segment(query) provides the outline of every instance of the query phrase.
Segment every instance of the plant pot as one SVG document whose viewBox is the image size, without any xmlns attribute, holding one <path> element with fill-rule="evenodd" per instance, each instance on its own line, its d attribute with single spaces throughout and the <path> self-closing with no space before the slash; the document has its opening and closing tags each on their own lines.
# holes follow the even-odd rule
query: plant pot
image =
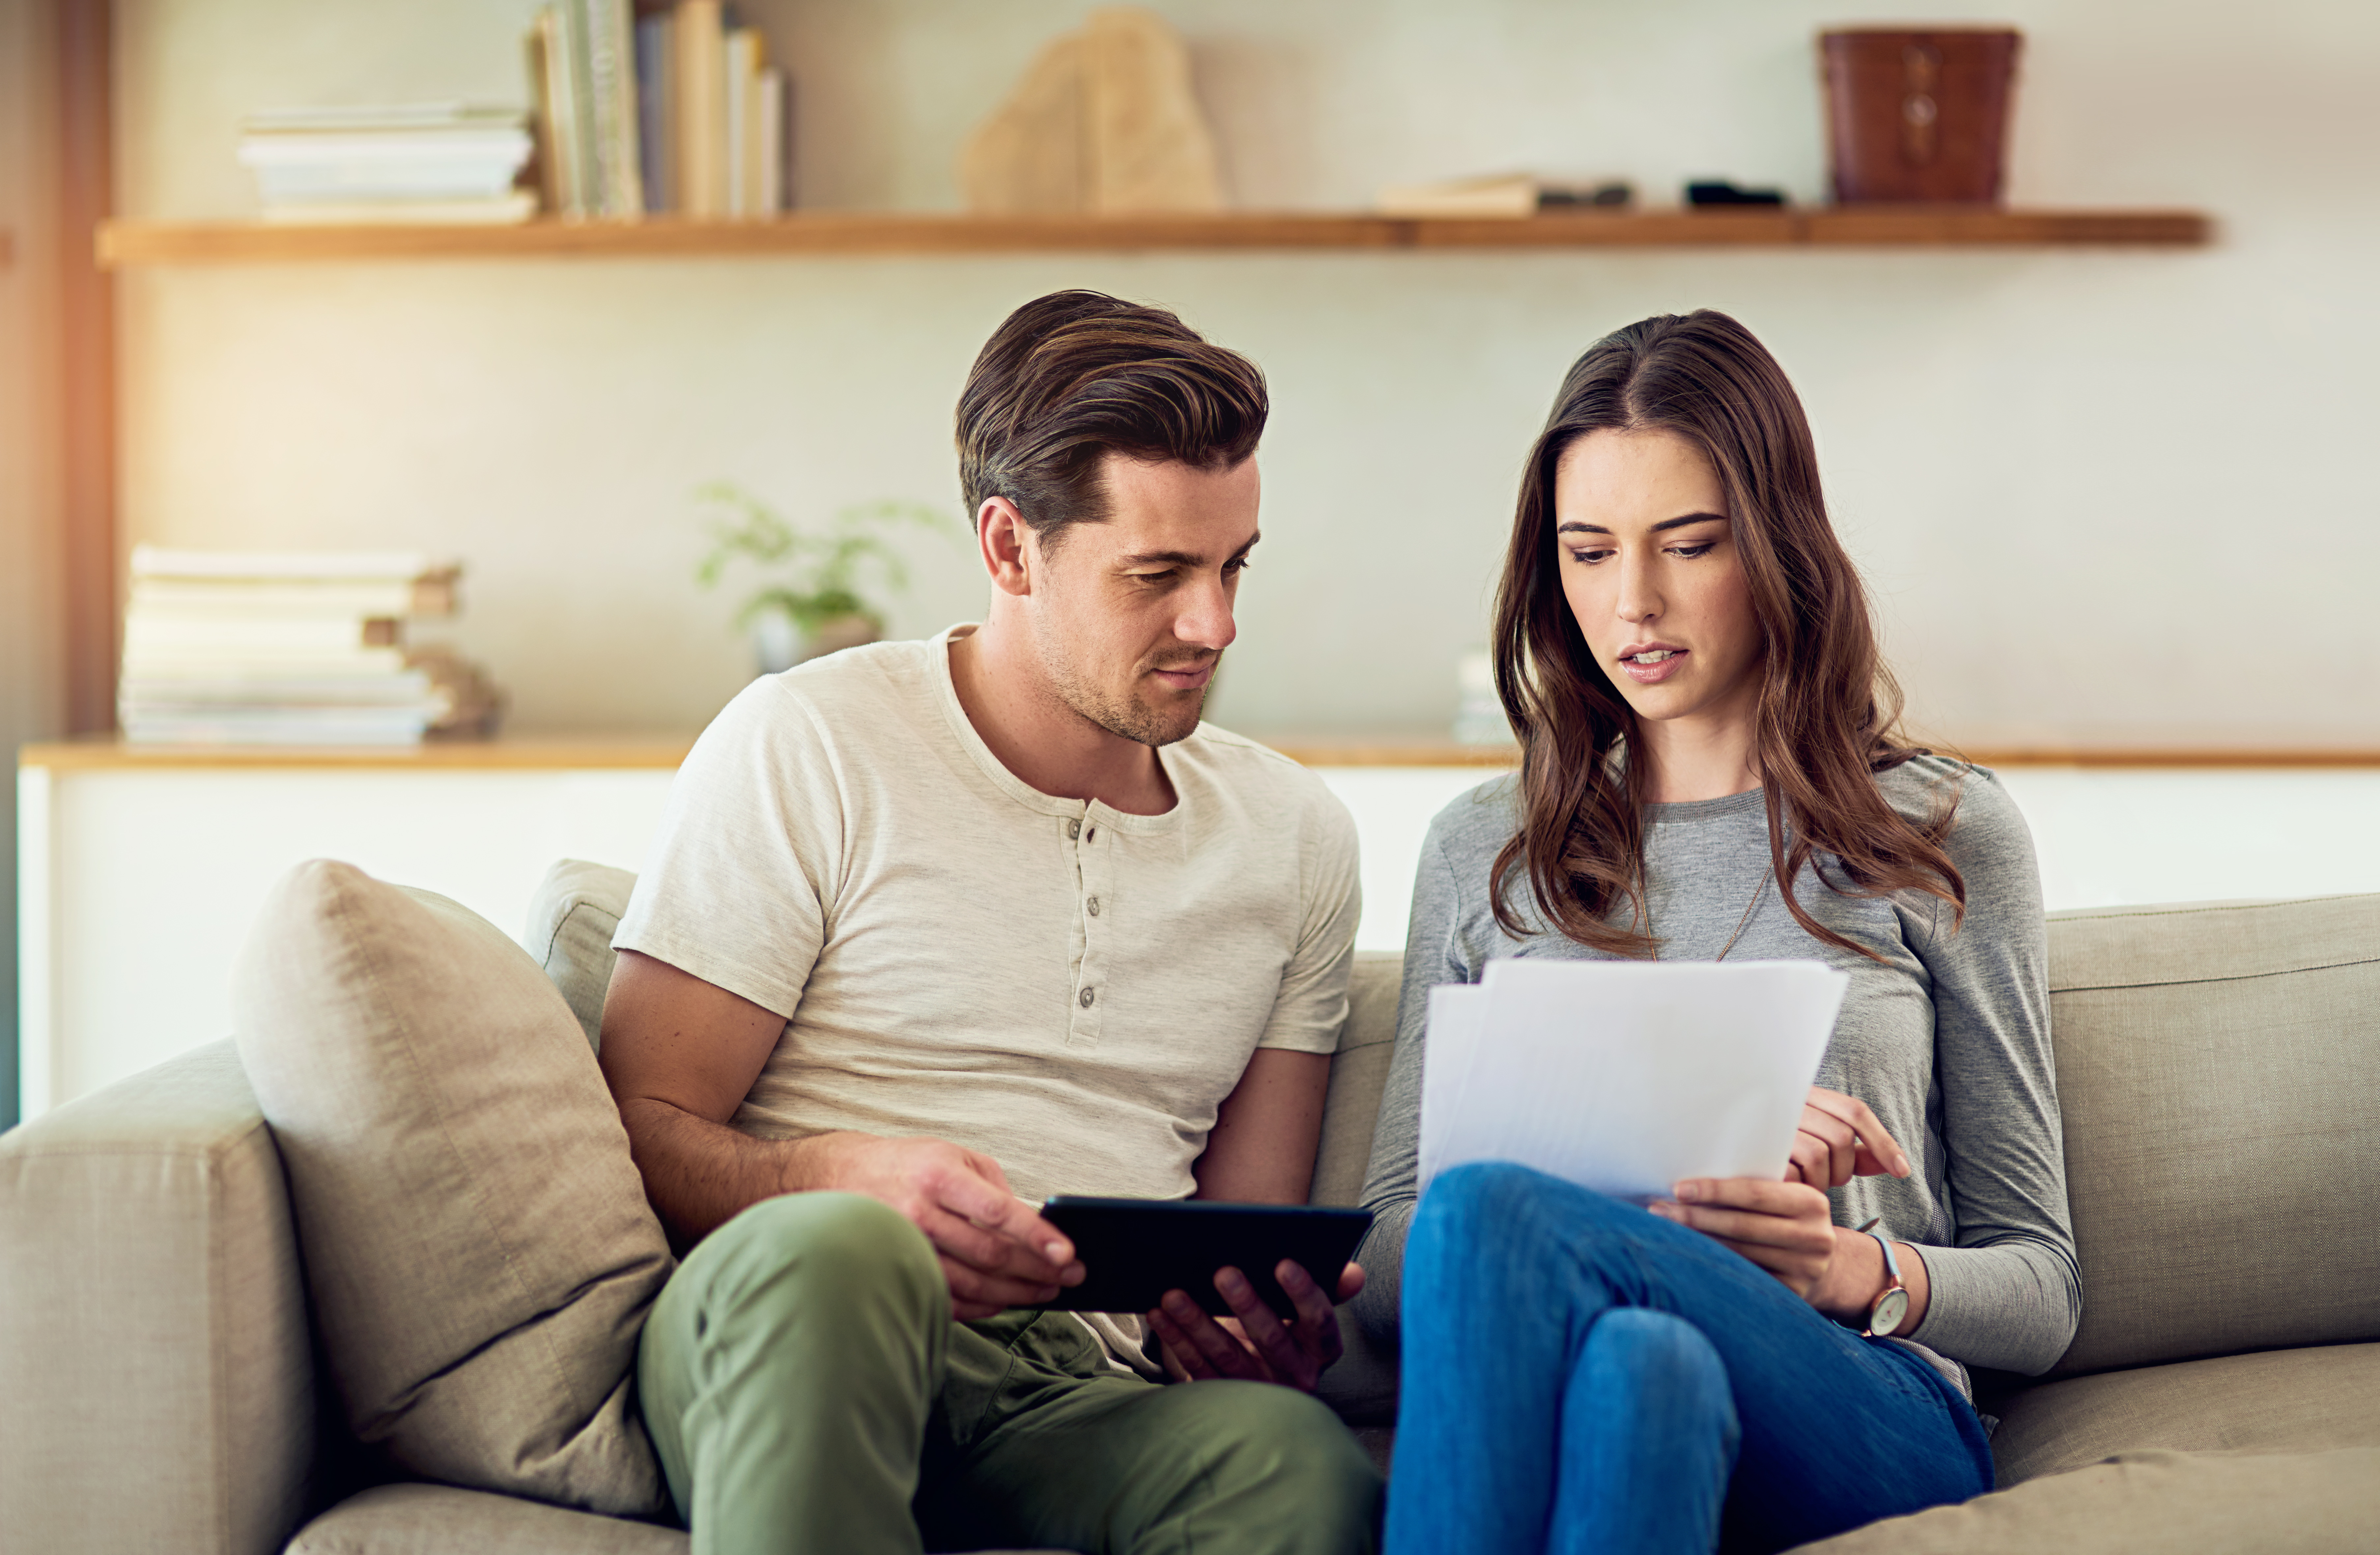
<svg viewBox="0 0 2380 1555">
<path fill-rule="evenodd" d="M 871 615 L 854 613 L 829 618 L 806 632 L 790 615 L 781 611 L 764 611 L 751 619 L 750 635 L 758 674 L 775 674 L 804 662 L 847 649 L 878 641 L 881 634 L 881 623 Z"/>
<path fill-rule="evenodd" d="M 1834 197 L 1839 203 L 1889 201 L 1990 204 L 2000 199 L 2010 83 L 2022 35 L 2010 28 L 1930 30 L 1850 30 L 1823 33 L 1819 41 L 1826 82 Z"/>
</svg>

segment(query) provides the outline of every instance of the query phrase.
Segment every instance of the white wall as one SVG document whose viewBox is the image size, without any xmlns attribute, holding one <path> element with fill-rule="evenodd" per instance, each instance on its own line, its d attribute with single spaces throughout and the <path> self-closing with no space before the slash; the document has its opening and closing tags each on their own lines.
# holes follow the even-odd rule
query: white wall
<svg viewBox="0 0 2380 1555">
<path fill-rule="evenodd" d="M 698 724 L 742 679 L 724 601 L 696 592 L 690 487 L 724 476 L 807 515 L 884 494 L 954 502 L 949 407 L 976 346 L 1010 307 L 1049 287 L 1083 284 L 1163 302 L 1265 364 L 1276 392 L 1264 542 L 1212 711 L 1253 730 L 1442 726 L 1453 709 L 1452 659 L 1476 638 L 1519 458 L 1566 362 L 1600 332 L 1652 311 L 1709 305 L 1739 314 L 1778 351 L 1811 407 L 1840 527 L 1867 571 L 1924 723 L 1977 745 L 2012 735 L 2233 741 L 2380 738 L 2380 642 L 2369 597 L 2380 553 L 2369 462 L 2380 336 L 2380 6 L 2327 0 L 2024 0 L 1873 7 L 1803 0 L 1165 0 L 1191 43 L 1236 190 L 1248 204 L 1347 207 L 1382 182 L 1512 166 L 1628 175 L 1657 194 L 1701 172 L 1823 191 L 1813 32 L 1857 18 L 2013 20 L 2027 31 L 2010 191 L 2017 202 L 2192 205 L 2214 212 L 2223 237 L 2205 251 L 1693 252 L 380 264 L 142 273 L 126 285 L 126 524 L 130 539 L 196 544 L 419 544 L 459 552 L 471 566 L 466 639 L 516 691 L 519 727 Z M 123 203 L 135 217 L 242 216 L 254 203 L 231 152 L 239 113 L 264 104 L 455 95 L 517 101 L 523 0 L 122 0 Z M 802 186 L 827 205 L 948 207 L 953 153 L 1041 42 L 1087 8 L 1083 0 L 839 0 L 757 6 L 799 80 Z M 973 613 L 981 593 L 964 551 L 920 541 L 921 580 L 895 629 L 918 633 Z"/>
</svg>

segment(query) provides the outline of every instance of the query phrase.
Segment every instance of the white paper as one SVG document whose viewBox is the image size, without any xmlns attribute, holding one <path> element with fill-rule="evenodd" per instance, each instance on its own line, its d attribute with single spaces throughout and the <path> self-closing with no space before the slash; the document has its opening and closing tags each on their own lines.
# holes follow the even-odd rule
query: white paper
<svg viewBox="0 0 2380 1555">
<path fill-rule="evenodd" d="M 1611 1196 L 1641 1200 L 1670 1196 L 1673 1183 L 1687 1177 L 1780 1177 L 1850 978 L 1817 962 L 1673 963 L 1505 960 L 1494 961 L 1478 987 L 1432 990 L 1424 1067 L 1419 1170 L 1423 1186 L 1440 1171 L 1474 1160 L 1512 1160 Z"/>
</svg>

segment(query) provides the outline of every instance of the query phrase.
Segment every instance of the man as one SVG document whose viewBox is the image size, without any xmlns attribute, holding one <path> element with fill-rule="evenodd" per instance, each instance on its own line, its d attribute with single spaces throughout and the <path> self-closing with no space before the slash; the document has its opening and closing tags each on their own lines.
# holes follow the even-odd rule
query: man
<svg viewBox="0 0 2380 1555">
<path fill-rule="evenodd" d="M 1138 1320 L 1035 1311 L 1083 1274 L 1070 1244 L 1028 1204 L 1050 1193 L 1304 1201 L 1359 910 L 1353 821 L 1316 779 L 1280 756 L 1198 722 L 1257 528 L 1257 447 L 1268 409 L 1261 373 L 1161 311 L 1072 291 L 1019 309 L 984 347 L 958 406 L 961 478 L 993 591 L 985 622 L 930 640 L 856 649 L 753 684 L 704 733 L 674 784 L 661 842 L 620 928 L 601 1055 L 652 1201 L 687 1256 L 649 1319 L 640 1353 L 640 1405 L 697 1551 L 897 1551 L 1021 1543 L 1089 1551 L 1341 1551 L 1371 1547 L 1380 1482 L 1342 1426 L 1307 1391 L 1339 1350 L 1330 1293 L 1283 1265 L 1302 1316 L 1283 1326 L 1230 1270 L 1218 1282 L 1243 1318 L 1243 1340 L 1172 1297 L 1158 1331 L 1176 1385 L 1148 1360 Z"/>
</svg>

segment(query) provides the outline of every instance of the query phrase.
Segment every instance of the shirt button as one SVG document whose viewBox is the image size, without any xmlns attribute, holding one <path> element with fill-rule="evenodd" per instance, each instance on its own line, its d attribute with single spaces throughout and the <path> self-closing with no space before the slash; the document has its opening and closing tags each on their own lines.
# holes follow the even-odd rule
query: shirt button
<svg viewBox="0 0 2380 1555">
<path fill-rule="evenodd" d="M 1095 896 L 1088 899 L 1087 904 L 1087 910 L 1090 916 L 1097 917 L 1100 912 L 1100 905 L 1099 899 Z"/>
<path fill-rule="evenodd" d="M 1069 821 L 1069 834 L 1070 840 L 1079 840 L 1083 830 L 1081 820 L 1075 820 Z"/>
<path fill-rule="evenodd" d="M 1084 1008 L 1088 1009 L 1094 1002 L 1094 991 L 1089 988 L 1084 988 L 1080 993 L 1078 1002 Z"/>
</svg>

